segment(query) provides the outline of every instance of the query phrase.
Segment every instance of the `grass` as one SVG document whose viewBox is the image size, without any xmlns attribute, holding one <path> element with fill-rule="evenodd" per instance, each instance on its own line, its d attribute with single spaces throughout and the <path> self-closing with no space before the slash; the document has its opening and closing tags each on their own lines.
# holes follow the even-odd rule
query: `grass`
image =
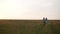
<svg viewBox="0 0 60 34">
<path fill-rule="evenodd" d="M 23 21 L 25 22 L 19 22 L 21 23 L 16 22 L 16 24 L 11 23 L 7 24 L 9 23 L 4 24 L 0 24 L 0 34 L 40 34 L 42 30 L 43 27 L 41 23 L 38 23 L 34 21 L 29 21 L 31 22 L 27 21 Z"/>
<path fill-rule="evenodd" d="M 49 26 L 51 29 L 53 33 L 54 34 L 60 34 L 60 29 L 59 32 L 58 30 L 56 30 L 60 28 L 56 28 L 56 24 L 55 26 L 52 22 Z"/>
<path fill-rule="evenodd" d="M 42 29 L 45 27 L 42 23 L 41 21 L 9 21 L 9 23 L 4 24 L 0 24 L 0 34 L 48 34 L 50 32 L 46 32 Z M 60 31 L 57 31 L 58 28 L 54 27 L 57 26 L 53 24 L 55 23 L 49 23 L 51 24 L 47 25 L 53 33 L 51 34 L 60 34 Z M 50 30 L 47 28 L 47 29 L 45 28 L 46 30 Z M 14 23 L 13 24 L 13 22 L 14 22 Z"/>
<path fill-rule="evenodd" d="M 9 26 L 6 24 L 7 25 L 3 24 L 5 25 L 0 25 L 0 34 L 6 34 L 10 33 L 10 29 L 11 30 Z"/>
<path fill-rule="evenodd" d="M 37 25 L 33 25 L 35 24 L 30 25 L 24 24 L 26 25 L 20 25 L 18 28 L 18 30 L 20 34 L 40 34 L 43 26 L 41 25 L 43 24 Z"/>
</svg>

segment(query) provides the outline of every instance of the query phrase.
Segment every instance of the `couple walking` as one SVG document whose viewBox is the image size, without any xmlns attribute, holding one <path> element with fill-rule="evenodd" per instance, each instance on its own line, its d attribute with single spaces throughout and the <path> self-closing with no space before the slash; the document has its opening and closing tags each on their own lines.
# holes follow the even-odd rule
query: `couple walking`
<svg viewBox="0 0 60 34">
<path fill-rule="evenodd" d="M 46 16 L 46 19 L 44 16 L 43 19 L 43 23 L 46 24 L 48 20 Z"/>
</svg>

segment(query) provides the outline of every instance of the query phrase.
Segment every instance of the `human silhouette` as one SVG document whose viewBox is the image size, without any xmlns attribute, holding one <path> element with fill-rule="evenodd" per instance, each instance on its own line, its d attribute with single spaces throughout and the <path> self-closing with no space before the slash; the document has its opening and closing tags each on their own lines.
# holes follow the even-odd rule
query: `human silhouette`
<svg viewBox="0 0 60 34">
<path fill-rule="evenodd" d="M 48 20 L 46 16 L 46 19 L 44 16 L 43 18 L 43 24 L 45 25 L 46 24 Z"/>
<path fill-rule="evenodd" d="M 43 24 L 45 24 L 45 17 L 43 17 Z"/>
<path fill-rule="evenodd" d="M 46 16 L 46 21 L 45 21 L 47 24 L 48 20 Z"/>
</svg>

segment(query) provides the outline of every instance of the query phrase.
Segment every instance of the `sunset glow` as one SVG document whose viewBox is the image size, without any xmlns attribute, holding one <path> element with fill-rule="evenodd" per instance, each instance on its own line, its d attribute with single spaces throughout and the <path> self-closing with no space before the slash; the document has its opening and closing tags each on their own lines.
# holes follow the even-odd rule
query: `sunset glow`
<svg viewBox="0 0 60 34">
<path fill-rule="evenodd" d="M 42 19 L 42 17 L 47 17 L 49 19 L 60 19 L 60 0 L 0 0 L 0 19 Z"/>
</svg>

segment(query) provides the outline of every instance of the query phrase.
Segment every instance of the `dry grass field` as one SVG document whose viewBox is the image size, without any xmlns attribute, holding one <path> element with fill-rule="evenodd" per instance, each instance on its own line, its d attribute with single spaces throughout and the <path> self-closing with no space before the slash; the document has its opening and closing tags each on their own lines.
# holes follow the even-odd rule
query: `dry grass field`
<svg viewBox="0 0 60 34">
<path fill-rule="evenodd" d="M 43 21 L 41 20 L 0 20 L 0 34 L 60 34 L 60 20 L 49 20 L 47 24 L 43 25 Z"/>
</svg>

